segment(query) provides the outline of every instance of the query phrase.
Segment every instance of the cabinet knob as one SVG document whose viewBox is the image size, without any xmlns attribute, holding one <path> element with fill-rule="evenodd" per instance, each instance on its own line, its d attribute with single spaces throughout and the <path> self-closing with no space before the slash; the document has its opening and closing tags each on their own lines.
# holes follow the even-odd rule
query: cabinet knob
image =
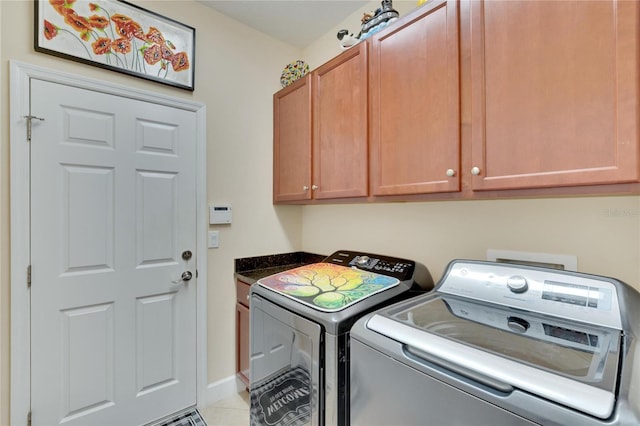
<svg viewBox="0 0 640 426">
<path fill-rule="evenodd" d="M 471 170 L 471 174 L 476 176 L 480 174 L 480 168 L 476 167 L 473 167 Z"/>
<path fill-rule="evenodd" d="M 317 190 L 318 188 L 318 186 L 314 184 L 313 186 L 312 184 L 312 190 Z"/>
<path fill-rule="evenodd" d="M 452 177 L 455 176 L 455 171 L 452 169 L 447 169 L 446 174 L 448 177 Z"/>
<path fill-rule="evenodd" d="M 306 185 L 303 186 L 303 191 L 308 191 L 309 189 L 310 188 Z"/>
</svg>

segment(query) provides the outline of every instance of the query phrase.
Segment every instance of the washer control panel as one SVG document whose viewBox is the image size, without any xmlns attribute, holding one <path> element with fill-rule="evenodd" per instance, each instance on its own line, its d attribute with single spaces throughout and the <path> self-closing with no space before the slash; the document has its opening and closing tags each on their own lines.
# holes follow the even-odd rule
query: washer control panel
<svg viewBox="0 0 640 426">
<path fill-rule="evenodd" d="M 393 277 L 403 281 L 411 279 L 413 275 L 415 267 L 415 261 L 374 254 L 341 250 L 324 259 L 325 262 L 342 265 Z"/>
<path fill-rule="evenodd" d="M 553 269 L 468 260 L 456 260 L 451 263 L 437 287 L 437 291 L 463 297 L 569 319 L 578 321 L 621 329 L 621 318 L 616 279 Z"/>
</svg>

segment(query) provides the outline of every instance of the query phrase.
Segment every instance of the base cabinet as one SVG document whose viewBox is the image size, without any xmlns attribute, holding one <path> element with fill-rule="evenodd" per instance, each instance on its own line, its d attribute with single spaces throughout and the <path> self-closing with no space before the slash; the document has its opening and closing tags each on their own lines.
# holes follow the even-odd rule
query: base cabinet
<svg viewBox="0 0 640 426">
<path fill-rule="evenodd" d="M 249 346 L 250 326 L 250 307 L 249 300 L 250 284 L 237 280 L 236 283 L 236 291 L 237 295 L 236 300 L 236 374 L 247 387 L 249 386 L 250 362 L 250 350 Z"/>
</svg>

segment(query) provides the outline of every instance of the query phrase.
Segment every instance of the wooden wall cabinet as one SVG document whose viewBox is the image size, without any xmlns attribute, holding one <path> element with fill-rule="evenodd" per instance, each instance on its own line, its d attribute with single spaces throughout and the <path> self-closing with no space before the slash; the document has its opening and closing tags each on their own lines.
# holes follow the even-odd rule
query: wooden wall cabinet
<svg viewBox="0 0 640 426">
<path fill-rule="evenodd" d="M 237 280 L 236 285 L 236 374 L 247 387 L 249 386 L 250 358 L 250 284 Z"/>
<path fill-rule="evenodd" d="M 472 131 L 471 166 L 471 185 L 473 190 L 533 188 L 633 182 L 638 180 L 639 58 L 640 9 L 637 1 L 614 1 L 578 2 L 574 1 L 470 1 L 471 95 L 471 127 Z"/>
<path fill-rule="evenodd" d="M 365 43 L 361 43 L 321 66 L 312 73 L 313 125 L 313 198 L 324 199 L 356 197 L 368 196 L 368 162 L 367 111 L 368 100 L 367 89 L 367 52 Z"/>
<path fill-rule="evenodd" d="M 315 70 L 309 75 L 278 92 L 274 96 L 274 202 L 353 197 L 363 197 L 368 194 L 367 127 L 367 65 L 365 43 L 343 53 Z"/>
<path fill-rule="evenodd" d="M 386 30 L 372 36 L 370 40 L 370 84 L 369 91 L 370 113 L 370 143 L 371 147 L 370 166 L 372 195 L 376 196 L 458 191 L 460 187 L 459 39 L 459 7 L 457 1 L 434 1 L 427 7 L 418 9 Z"/>
<path fill-rule="evenodd" d="M 366 201 L 389 200 L 470 199 L 527 196 L 640 193 L 640 1 L 550 1 L 432 0 L 312 73 L 308 81 L 300 84 L 305 94 L 291 113 L 285 111 L 284 104 L 275 105 L 275 162 L 280 169 L 294 162 L 285 151 L 306 161 L 304 182 L 292 184 L 282 171 L 276 172 L 274 201 L 325 199 L 362 196 Z M 304 134 L 305 148 L 284 140 L 286 135 L 297 133 Z M 360 77 L 368 69 L 368 91 L 362 94 Z M 361 150 L 369 143 L 368 170 Z M 368 198 L 360 179 L 369 175 Z M 361 106 L 368 103 L 368 122 L 364 117 Z M 285 98 L 291 89 L 277 93 L 275 99 Z M 363 140 L 362 123 L 367 122 L 368 134 Z M 347 62 L 340 62 L 350 54 L 356 55 Z M 303 188 L 319 188 L 313 194 Z"/>
<path fill-rule="evenodd" d="M 308 75 L 274 94 L 273 109 L 274 113 L 273 184 L 273 203 L 292 201 L 311 200 L 311 140 L 312 131 L 311 104 L 311 76 Z"/>
</svg>

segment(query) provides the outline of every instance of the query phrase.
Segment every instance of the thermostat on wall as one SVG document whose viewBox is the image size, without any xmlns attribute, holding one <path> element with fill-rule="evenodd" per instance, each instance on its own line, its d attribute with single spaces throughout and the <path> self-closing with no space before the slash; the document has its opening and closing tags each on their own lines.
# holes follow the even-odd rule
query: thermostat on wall
<svg viewBox="0 0 640 426">
<path fill-rule="evenodd" d="M 213 204 L 209 206 L 210 210 L 210 224 L 230 224 L 232 221 L 232 213 L 231 206 L 227 204 Z"/>
</svg>

